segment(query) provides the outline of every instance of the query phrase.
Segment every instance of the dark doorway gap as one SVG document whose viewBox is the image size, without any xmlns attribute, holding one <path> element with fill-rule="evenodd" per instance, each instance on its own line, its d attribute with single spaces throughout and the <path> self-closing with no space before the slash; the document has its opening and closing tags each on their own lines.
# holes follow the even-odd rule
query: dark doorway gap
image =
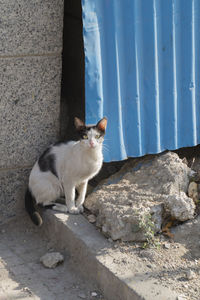
<svg viewBox="0 0 200 300">
<path fill-rule="evenodd" d="M 62 140 L 67 139 L 71 139 L 74 134 L 74 117 L 76 116 L 85 121 L 85 63 L 83 37 L 82 10 L 81 4 L 81 0 L 64 0 L 64 19 L 63 42 L 62 67 L 61 99 L 60 112 L 60 137 Z"/>
</svg>

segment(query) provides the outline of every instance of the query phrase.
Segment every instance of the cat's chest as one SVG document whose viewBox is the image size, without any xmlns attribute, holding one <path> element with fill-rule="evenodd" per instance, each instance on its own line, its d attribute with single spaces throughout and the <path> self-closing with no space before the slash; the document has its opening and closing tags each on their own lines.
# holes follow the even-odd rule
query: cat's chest
<svg viewBox="0 0 200 300">
<path fill-rule="evenodd" d="M 80 177 L 89 177 L 93 175 L 93 174 L 98 172 L 100 169 L 102 164 L 102 160 L 101 159 L 97 160 L 94 160 L 90 159 L 92 160 L 83 161 L 81 165 L 81 169 L 80 167 L 79 172 Z"/>
<path fill-rule="evenodd" d="M 94 157 L 91 155 L 83 155 L 79 157 L 74 165 L 74 171 L 72 172 L 76 178 L 74 179 L 77 181 L 81 181 L 88 180 L 94 176 L 100 169 L 102 165 L 102 160 L 101 156 L 98 156 Z"/>
<path fill-rule="evenodd" d="M 77 152 L 73 151 L 67 156 L 65 161 L 61 163 L 60 164 L 61 171 L 63 180 L 69 180 L 73 182 L 80 182 L 91 179 L 91 178 L 97 174 L 100 169 L 102 165 L 102 163 L 103 157 L 101 152 L 96 152 L 89 153 L 81 151 Z"/>
</svg>

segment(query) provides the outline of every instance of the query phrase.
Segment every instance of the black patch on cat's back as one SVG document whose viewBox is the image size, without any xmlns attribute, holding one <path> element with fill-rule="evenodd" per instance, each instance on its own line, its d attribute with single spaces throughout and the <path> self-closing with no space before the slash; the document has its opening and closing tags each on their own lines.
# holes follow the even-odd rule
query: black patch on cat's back
<svg viewBox="0 0 200 300">
<path fill-rule="evenodd" d="M 38 161 L 38 166 L 39 164 L 40 171 L 45 172 L 49 171 L 52 172 L 58 179 L 58 176 L 55 165 L 55 155 L 52 153 L 50 153 L 51 147 L 44 151 L 44 152 L 40 157 Z"/>
</svg>

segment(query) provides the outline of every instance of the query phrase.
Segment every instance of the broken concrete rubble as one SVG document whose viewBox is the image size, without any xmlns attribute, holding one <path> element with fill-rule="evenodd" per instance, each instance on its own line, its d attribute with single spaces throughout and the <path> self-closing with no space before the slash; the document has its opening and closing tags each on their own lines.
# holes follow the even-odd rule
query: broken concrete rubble
<svg viewBox="0 0 200 300">
<path fill-rule="evenodd" d="M 102 228 L 103 233 L 114 240 L 120 239 L 124 241 L 143 241 L 146 239 L 145 235 L 148 224 L 144 222 L 149 219 L 149 215 L 154 225 L 154 232 L 160 232 L 164 217 L 171 215 L 181 221 L 192 219 L 194 215 L 195 205 L 192 199 L 187 197 L 186 193 L 188 189 L 189 180 L 192 175 L 192 170 L 180 159 L 176 153 L 168 152 L 163 154 L 154 156 L 148 156 L 142 159 L 133 160 L 124 165 L 122 169 L 117 173 L 104 181 L 86 198 L 85 207 L 97 216 L 96 225 Z"/>
<path fill-rule="evenodd" d="M 64 257 L 61 253 L 57 252 L 49 252 L 51 253 L 47 253 L 40 258 L 40 262 L 47 268 L 55 268 L 56 266 L 64 261 Z"/>
<path fill-rule="evenodd" d="M 181 225 L 172 228 L 172 232 L 174 236 L 174 241 L 179 243 L 184 244 L 191 254 L 194 257 L 198 259 L 200 258 L 200 216 L 197 216 L 197 218 L 190 220 L 186 222 Z"/>
<path fill-rule="evenodd" d="M 188 196 L 193 199 L 195 203 L 198 203 L 199 199 L 199 184 L 195 183 L 197 182 L 192 181 L 192 183 L 191 181 L 188 187 Z"/>
<path fill-rule="evenodd" d="M 195 210 L 195 205 L 193 200 L 187 196 L 184 192 L 180 192 L 179 196 L 178 194 L 169 195 L 164 202 L 164 206 L 167 212 L 168 210 L 169 212 L 169 214 L 177 220 L 181 221 L 185 221 L 193 218 Z"/>
</svg>

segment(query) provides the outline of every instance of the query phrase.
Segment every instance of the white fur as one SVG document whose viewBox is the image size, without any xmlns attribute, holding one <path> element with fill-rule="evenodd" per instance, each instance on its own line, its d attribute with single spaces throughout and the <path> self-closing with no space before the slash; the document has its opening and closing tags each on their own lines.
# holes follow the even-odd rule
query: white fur
<svg viewBox="0 0 200 300">
<path fill-rule="evenodd" d="M 31 172 L 29 180 L 29 187 L 38 204 L 47 205 L 54 204 L 56 200 L 65 195 L 66 206 L 61 204 L 55 204 L 54 209 L 61 211 L 73 213 L 75 214 L 83 211 L 83 203 L 84 203 L 88 180 L 94 177 L 99 171 L 102 165 L 103 160 L 102 147 L 103 138 L 97 139 L 95 138 L 98 133 L 95 129 L 91 129 L 88 134 L 88 139 L 76 142 L 72 141 L 67 143 L 56 146 L 52 146 L 50 154 L 51 153 L 55 154 L 56 159 L 55 164 L 58 178 L 49 171 L 45 172 L 41 172 L 37 161 Z M 75 189 L 78 190 L 79 195 L 75 204 Z"/>
</svg>

